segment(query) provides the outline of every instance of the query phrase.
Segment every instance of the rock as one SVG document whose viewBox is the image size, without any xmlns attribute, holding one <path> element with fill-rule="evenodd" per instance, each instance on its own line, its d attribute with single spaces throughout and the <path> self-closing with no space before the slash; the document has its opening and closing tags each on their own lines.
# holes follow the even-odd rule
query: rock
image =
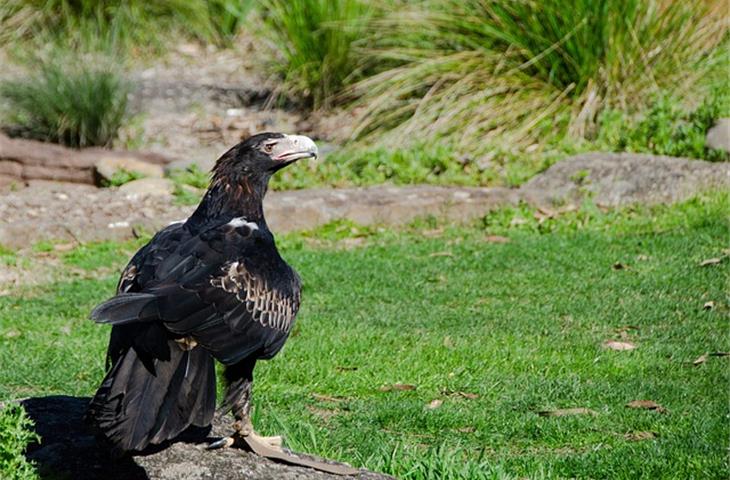
<svg viewBox="0 0 730 480">
<path fill-rule="evenodd" d="M 318 189 L 278 192 L 272 192 L 265 199 L 264 204 L 268 222 L 274 231 L 286 231 L 308 229 L 336 220 L 347 219 L 363 225 L 382 224 L 402 224 L 423 216 L 447 217 L 454 223 L 466 221 L 483 215 L 499 206 L 518 203 L 517 191 L 504 188 L 479 188 L 428 186 L 424 185 L 400 187 L 382 185 L 373 187 L 338 189 Z"/>
<path fill-rule="evenodd" d="M 0 175 L 14 177 L 19 181 L 44 180 L 94 184 L 96 179 L 94 166 L 101 158 L 131 158 L 146 164 L 164 165 L 171 161 L 166 156 L 150 152 L 123 152 L 99 148 L 73 149 L 59 145 L 27 139 L 12 138 L 0 133 Z"/>
<path fill-rule="evenodd" d="M 40 444 L 31 444 L 26 451 L 27 458 L 36 462 L 42 477 L 69 478 L 76 480 L 89 480 L 102 478 L 106 480 L 138 479 L 159 480 L 212 480 L 267 479 L 333 480 L 338 479 L 385 480 L 391 477 L 363 470 L 357 476 L 337 476 L 302 467 L 298 467 L 275 462 L 236 448 L 208 452 L 204 447 L 216 436 L 223 436 L 229 432 L 231 420 L 227 418 L 215 417 L 212 430 L 196 428 L 187 430 L 175 443 L 149 449 L 141 454 L 113 460 L 106 449 L 98 443 L 81 418 L 90 399 L 66 396 L 45 397 L 24 399 L 21 403 L 35 424 L 35 429 L 41 438 Z"/>
<path fill-rule="evenodd" d="M 111 180 L 117 172 L 124 170 L 124 171 L 137 173 L 145 177 L 160 178 L 164 177 L 164 170 L 162 166 L 149 163 L 130 157 L 103 157 L 94 164 L 95 171 L 97 180 L 97 184 L 102 184 Z"/>
<path fill-rule="evenodd" d="M 191 167 L 195 166 L 203 172 L 210 172 L 215 164 L 215 161 L 209 158 L 201 159 L 185 158 L 187 159 L 182 159 L 171 162 L 165 166 L 164 171 L 166 175 L 173 173 L 176 171 L 185 170 Z"/>
<path fill-rule="evenodd" d="M 171 180 L 164 178 L 142 178 L 124 184 L 119 187 L 119 192 L 124 193 L 127 199 L 134 199 L 143 196 L 155 196 L 168 197 L 172 196 L 175 188 L 174 184 Z"/>
<path fill-rule="evenodd" d="M 577 155 L 552 165 L 549 169 L 533 178 L 519 189 L 520 197 L 535 205 L 548 207 L 569 203 L 579 203 L 585 198 L 590 198 L 598 205 L 612 207 L 634 203 L 651 204 L 679 202 L 710 189 L 730 189 L 730 163 L 724 162 L 713 163 L 705 161 L 643 154 L 621 153 L 589 153 Z"/>
<path fill-rule="evenodd" d="M 706 138 L 706 145 L 710 148 L 724 151 L 730 153 L 730 118 L 720 118 L 717 122 L 708 132 Z"/>
</svg>

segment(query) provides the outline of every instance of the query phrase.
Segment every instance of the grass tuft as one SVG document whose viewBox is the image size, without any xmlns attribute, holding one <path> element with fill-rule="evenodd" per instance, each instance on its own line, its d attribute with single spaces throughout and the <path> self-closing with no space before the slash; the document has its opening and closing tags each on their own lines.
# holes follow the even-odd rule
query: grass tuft
<svg viewBox="0 0 730 480">
<path fill-rule="evenodd" d="M 352 45 L 363 36 L 370 10 L 366 3 L 359 0 L 299 0 L 293 1 L 277 0 L 270 3 L 264 17 L 265 33 L 280 51 L 281 58 L 269 64 L 270 69 L 282 79 L 281 93 L 290 98 L 300 97 L 307 103 L 316 107 L 331 106 L 334 98 L 344 86 L 358 78 L 357 57 Z"/>
<path fill-rule="evenodd" d="M 600 112 L 608 108 L 640 107 L 650 99 L 651 94 L 664 89 L 672 93 L 687 95 L 696 93 L 698 81 L 714 67 L 725 52 L 720 46 L 727 35 L 722 0 L 693 3 L 658 0 L 578 1 L 568 6 L 563 0 L 523 1 L 444 0 L 417 4 L 407 11 L 373 24 L 378 41 L 370 53 L 373 61 L 390 67 L 355 84 L 350 91 L 359 98 L 360 122 L 356 136 L 383 135 L 385 139 L 433 138 L 446 137 L 469 152 L 482 151 L 486 140 L 501 136 L 506 143 L 526 145 L 567 134 L 582 137 L 591 133 Z"/>
<path fill-rule="evenodd" d="M 42 64 L 38 73 L 23 80 L 9 80 L 0 85 L 0 98 L 6 102 L 6 128 L 11 134 L 58 143 L 73 147 L 108 146 L 114 140 L 121 125 L 126 111 L 129 86 L 112 69 L 93 65 L 89 63 L 69 63 L 56 59 Z"/>
</svg>

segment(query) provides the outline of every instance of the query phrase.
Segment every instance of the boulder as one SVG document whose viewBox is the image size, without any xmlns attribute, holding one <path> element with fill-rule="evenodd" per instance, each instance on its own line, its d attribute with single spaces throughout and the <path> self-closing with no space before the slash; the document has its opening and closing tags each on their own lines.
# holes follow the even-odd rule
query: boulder
<svg viewBox="0 0 730 480">
<path fill-rule="evenodd" d="M 206 450 L 205 446 L 214 439 L 229 433 L 231 418 L 216 417 L 211 430 L 195 428 L 186 431 L 173 443 L 151 448 L 137 455 L 115 459 L 111 457 L 108 450 L 101 445 L 83 421 L 83 416 L 90 399 L 66 396 L 45 397 L 24 399 L 21 403 L 35 424 L 35 431 L 41 438 L 40 443 L 31 444 L 26 451 L 27 458 L 35 462 L 43 478 L 71 478 L 75 480 L 131 480 L 136 479 L 159 480 L 238 480 L 242 479 L 257 480 L 271 479 L 292 480 L 333 480 L 340 479 L 385 480 L 393 477 L 362 470 L 355 476 L 338 476 L 303 467 L 274 462 L 237 448 L 213 451 Z M 310 455 L 296 454 L 300 457 L 314 459 Z"/>
<path fill-rule="evenodd" d="M 135 199 L 142 196 L 150 196 L 169 197 L 173 194 L 175 187 L 174 183 L 170 180 L 165 178 L 143 178 L 123 184 L 119 187 L 119 191 L 125 194 L 126 198 L 131 199 Z"/>
<path fill-rule="evenodd" d="M 531 204 L 541 206 L 557 206 L 569 203 L 578 203 L 589 197 L 599 206 L 613 207 L 635 203 L 648 204 L 671 203 L 685 200 L 704 191 L 714 189 L 730 189 L 730 163 L 722 162 L 713 163 L 699 160 L 642 154 L 624 153 L 590 153 L 577 155 L 552 165 L 548 170 L 534 177 L 519 189 L 520 197 Z"/>
<path fill-rule="evenodd" d="M 706 138 L 706 145 L 710 148 L 724 151 L 730 153 L 730 118 L 721 118 L 708 132 Z"/>
<path fill-rule="evenodd" d="M 145 162 L 132 157 L 107 156 L 99 159 L 94 165 L 97 182 L 99 185 L 111 181 L 114 176 L 117 172 L 124 171 L 138 173 L 144 177 L 161 178 L 164 176 L 164 170 L 162 166 Z"/>
</svg>

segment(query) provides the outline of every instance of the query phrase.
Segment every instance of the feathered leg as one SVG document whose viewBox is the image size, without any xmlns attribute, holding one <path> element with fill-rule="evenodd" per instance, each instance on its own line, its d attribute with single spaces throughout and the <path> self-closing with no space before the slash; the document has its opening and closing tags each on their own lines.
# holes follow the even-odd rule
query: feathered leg
<svg viewBox="0 0 730 480">
<path fill-rule="evenodd" d="M 210 444 L 208 449 L 225 448 L 231 446 L 235 441 L 235 437 L 243 437 L 248 441 L 255 441 L 262 442 L 275 449 L 280 449 L 282 441 L 281 436 L 267 437 L 260 436 L 254 432 L 250 416 L 253 379 L 253 371 L 256 359 L 244 359 L 243 361 L 225 368 L 224 375 L 227 385 L 227 391 L 222 407 L 224 411 L 232 410 L 235 420 L 233 424 L 234 434 L 230 437 L 224 438 Z"/>
</svg>

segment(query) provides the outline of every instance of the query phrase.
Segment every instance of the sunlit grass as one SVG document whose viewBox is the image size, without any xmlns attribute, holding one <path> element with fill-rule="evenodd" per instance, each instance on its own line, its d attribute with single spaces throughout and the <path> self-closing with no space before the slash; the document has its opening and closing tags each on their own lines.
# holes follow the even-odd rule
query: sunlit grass
<svg viewBox="0 0 730 480">
<path fill-rule="evenodd" d="M 525 206 L 501 209 L 470 226 L 458 227 L 432 218 L 398 230 L 340 224 L 278 238 L 282 254 L 299 272 L 304 280 L 303 306 L 292 336 L 278 358 L 258 365 L 254 389 L 255 425 L 265 434 L 284 433 L 292 448 L 341 459 L 408 479 L 617 478 L 721 478 L 727 470 L 726 446 L 730 428 L 727 417 L 729 371 L 726 357 L 709 357 L 703 365 L 692 364 L 702 354 L 729 350 L 727 280 L 729 274 L 727 192 L 698 198 L 673 207 L 634 207 L 607 212 L 590 205 L 547 219 Z M 76 251 L 56 253 L 63 266 L 55 283 L 21 290 L 0 299 L 0 364 L 13 367 L 0 369 L 0 399 L 51 394 L 91 395 L 101 378 L 108 329 L 86 319 L 91 307 L 113 293 L 117 274 L 107 274 L 109 266 L 119 271 L 140 242 L 133 245 L 89 244 Z M 590 408 L 597 414 L 566 417 L 541 417 L 539 411 L 572 407 Z M 667 413 L 626 408 L 628 401 L 648 398 L 666 407 Z M 637 344 L 634 351 L 611 351 L 601 346 L 608 338 Z M 699 266 L 704 258 L 723 257 L 720 264 Z M 396 383 L 414 385 L 412 390 L 383 389 Z M 711 300 L 715 308 L 702 309 Z"/>
</svg>

